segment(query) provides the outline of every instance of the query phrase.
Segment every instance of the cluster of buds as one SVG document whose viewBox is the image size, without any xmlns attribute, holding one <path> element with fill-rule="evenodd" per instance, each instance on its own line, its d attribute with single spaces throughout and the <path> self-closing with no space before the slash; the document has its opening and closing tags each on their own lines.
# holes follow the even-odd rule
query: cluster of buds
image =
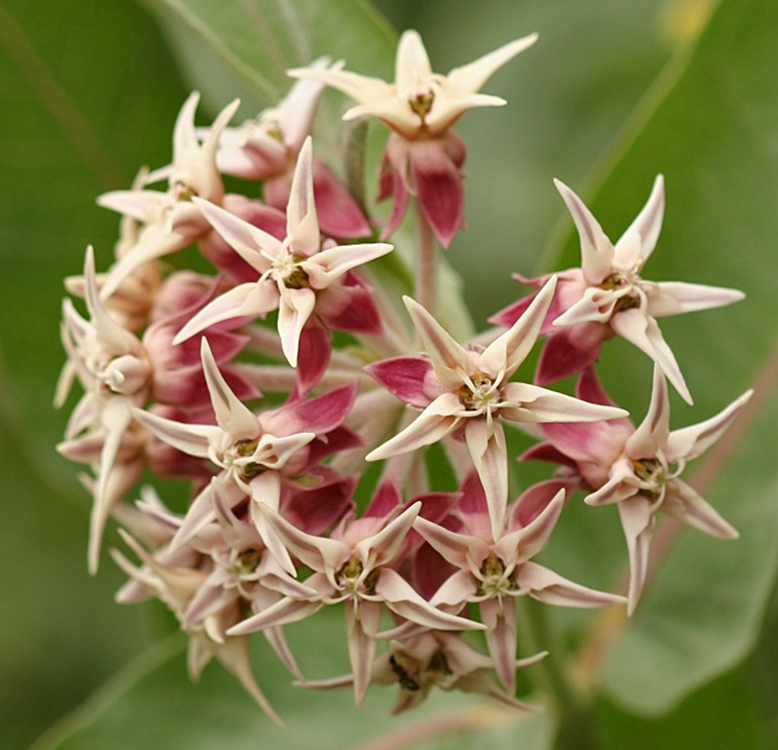
<svg viewBox="0 0 778 750">
<path fill-rule="evenodd" d="M 444 76 L 433 73 L 419 35 L 409 30 L 400 38 L 395 84 L 368 78 L 322 59 L 290 74 L 299 79 L 279 106 L 233 128 L 238 102 L 226 106 L 209 128 L 195 128 L 196 93 L 186 101 L 175 124 L 172 165 L 139 175 L 133 189 L 105 194 L 98 202 L 123 214 L 114 264 L 98 275 L 90 247 L 82 276 L 67 279 L 68 291 L 84 300 L 85 316 L 69 298 L 63 305 L 62 341 L 68 356 L 56 399 L 64 404 L 76 379 L 84 391 L 69 420 L 60 453 L 90 467 L 82 479 L 93 496 L 88 562 L 97 570 L 106 523 L 113 516 L 132 555 L 111 551 L 130 579 L 117 596 L 122 603 L 158 597 L 171 609 L 190 638 L 189 669 L 195 677 L 214 656 L 232 671 L 261 706 L 278 721 L 254 677 L 249 658 L 249 637 L 260 630 L 298 683 L 319 689 L 351 685 L 358 705 L 372 683 L 398 687 L 397 712 L 420 703 L 433 685 L 482 693 L 519 709 L 529 706 L 516 696 L 516 670 L 543 659 L 544 653 L 517 659 L 517 598 L 528 596 L 547 604 L 578 607 L 636 606 L 643 587 L 652 535 L 660 510 L 718 538 L 737 534 L 680 476 L 686 465 L 719 438 L 751 395 L 746 393 L 719 414 L 697 425 L 670 432 L 667 380 L 689 402 L 689 390 L 655 318 L 728 304 L 743 297 L 734 290 L 643 280 L 641 272 L 658 239 L 663 215 L 663 183 L 658 177 L 646 206 L 615 246 L 574 191 L 557 183 L 581 237 L 582 266 L 525 282 L 538 291 L 492 317 L 493 327 L 471 342 L 459 343 L 437 318 L 427 262 L 418 264 L 415 295 L 398 299 L 394 283 L 385 283 L 386 257 L 411 197 L 417 202 L 421 255 L 448 245 L 463 224 L 463 141 L 450 128 L 468 108 L 504 104 L 502 99 L 477 93 L 490 74 L 536 40 L 532 34 Z M 626 536 L 631 575 L 628 595 L 596 591 L 536 563 L 569 499 L 582 489 L 589 505 L 616 504 Z M 318 102 L 326 85 L 340 89 L 359 103 L 344 118 L 377 117 L 391 131 L 381 167 L 379 197 L 395 201 L 383 227 L 318 155 L 310 135 Z M 285 639 L 284 627 L 342 604 L 351 670 L 345 677 L 307 681 Z M 593 369 L 603 343 L 618 334 L 655 361 L 648 415 L 637 428 L 606 394 Z M 511 499 L 509 465 L 516 459 L 554 461 L 557 473 Z M 176 512 L 173 501 L 140 481 L 149 474 L 191 486 L 188 505 Z M 433 444 L 458 481 L 457 489 L 437 487 L 425 454 Z M 543 440 L 522 456 L 511 456 L 505 430 L 522 429 Z M 519 382 L 515 374 L 540 339 L 543 347 L 533 382 Z M 194 251 L 215 268 L 213 275 L 180 269 Z M 575 397 L 545 387 L 579 372 Z M 246 187 L 245 194 L 226 192 L 224 174 Z M 468 631 L 483 631 L 483 651 L 474 648 Z M 167 180 L 164 191 L 147 188 Z"/>
</svg>

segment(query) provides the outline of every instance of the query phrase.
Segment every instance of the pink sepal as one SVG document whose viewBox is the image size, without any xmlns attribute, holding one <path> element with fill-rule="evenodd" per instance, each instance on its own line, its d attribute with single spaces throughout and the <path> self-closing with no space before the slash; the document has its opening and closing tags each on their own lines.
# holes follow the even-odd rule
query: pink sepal
<svg viewBox="0 0 778 750">
<path fill-rule="evenodd" d="M 433 386 L 435 381 L 434 370 L 429 358 L 414 356 L 400 356 L 380 361 L 366 366 L 364 370 L 381 385 L 407 404 L 420 408 L 425 408 L 437 394 L 428 391 L 427 384 Z"/>
</svg>

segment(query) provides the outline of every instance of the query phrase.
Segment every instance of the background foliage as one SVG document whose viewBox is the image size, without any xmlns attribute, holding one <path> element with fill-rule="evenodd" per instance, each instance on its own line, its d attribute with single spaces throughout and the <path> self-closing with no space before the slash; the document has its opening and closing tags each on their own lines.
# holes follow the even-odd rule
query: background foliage
<svg viewBox="0 0 778 750">
<path fill-rule="evenodd" d="M 425 39 L 435 69 L 444 72 L 531 30 L 541 33 L 539 44 L 494 76 L 486 89 L 510 100 L 506 109 L 470 113 L 457 128 L 468 142 L 467 232 L 458 237 L 449 255 L 462 276 L 477 325 L 522 291 L 508 276 L 574 264 L 577 250 L 551 177 L 559 177 L 585 196 L 610 236 L 617 237 L 647 197 L 654 174 L 664 172 L 669 196 L 665 226 L 647 275 L 742 288 L 749 298 L 735 307 L 667 321 L 663 326 L 696 398 L 694 410 L 674 402 L 674 425 L 682 426 L 712 415 L 752 384 L 759 390 L 738 434 L 697 470 L 696 484 L 742 533 L 740 542 L 722 544 L 690 531 L 672 543 L 629 627 L 617 617 L 552 613 L 566 643 L 582 647 L 573 666 L 582 682 L 598 685 L 595 723 L 602 747 L 766 747 L 778 731 L 778 608 L 774 598 L 778 527 L 778 475 L 775 458 L 776 392 L 775 246 L 778 235 L 778 6 L 772 1 L 560 0 L 461 4 L 454 15 L 442 1 L 378 3 L 397 28 L 416 27 Z M 310 747 L 354 747 L 389 732 L 418 731 L 420 725 L 456 729 L 423 746 L 441 748 L 479 746 L 500 748 L 512 736 L 532 749 L 550 746 L 551 716 L 517 717 L 445 694 L 400 724 L 387 720 L 390 695 L 376 689 L 361 713 L 349 708 L 350 695 L 311 694 L 289 687 L 271 659 L 259 680 L 290 725 L 303 718 L 306 727 L 281 736 L 219 668 L 208 669 L 199 687 L 188 684 L 178 637 L 161 641 L 170 626 L 157 607 L 119 608 L 110 597 L 123 579 L 107 559 L 94 580 L 85 571 L 88 500 L 69 466 L 52 452 L 66 420 L 49 407 L 62 357 L 57 328 L 64 275 L 80 272 L 85 244 L 94 243 L 102 268 L 109 260 L 118 218 L 93 204 L 96 194 L 128 184 L 141 164 L 157 167 L 169 161 L 171 124 L 190 87 L 200 87 L 212 112 L 238 94 L 248 115 L 285 91 L 282 69 L 326 52 L 347 59 L 350 69 L 391 78 L 394 32 L 383 18 L 360 1 L 146 0 L 140 5 L 116 0 L 5 0 L 0 9 L 0 287 L 4 306 L 0 321 L 0 564 L 4 581 L 0 610 L 0 716 L 4 747 L 24 747 L 60 717 L 83 705 L 39 743 L 40 748 L 255 747 L 257 736 L 283 747 Z M 626 558 L 617 529 L 572 505 L 548 554 L 549 565 L 589 585 L 613 587 Z M 603 359 L 619 376 L 603 376 L 616 398 L 641 416 L 645 408 L 646 361 L 625 347 L 613 346 Z M 314 630 L 289 629 L 314 677 L 343 671 L 342 655 L 330 648 L 342 624 L 322 618 Z M 337 156 L 336 120 L 343 101 L 328 94 L 317 140 Z"/>
</svg>

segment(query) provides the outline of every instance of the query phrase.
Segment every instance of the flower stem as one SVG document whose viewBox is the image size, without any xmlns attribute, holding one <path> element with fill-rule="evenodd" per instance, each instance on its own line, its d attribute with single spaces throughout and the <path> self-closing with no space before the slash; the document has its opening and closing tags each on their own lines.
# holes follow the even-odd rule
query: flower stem
<svg viewBox="0 0 778 750">
<path fill-rule="evenodd" d="M 436 293 L 436 263 L 437 243 L 431 227 L 423 213 L 418 199 L 416 205 L 416 229 L 417 243 L 415 289 L 415 299 L 423 306 L 435 317 Z"/>
<path fill-rule="evenodd" d="M 529 632 L 530 647 L 533 652 L 546 649 L 552 652 L 537 665 L 542 674 L 541 678 L 549 694 L 558 719 L 557 732 L 553 746 L 553 750 L 594 750 L 598 747 L 593 720 L 589 704 L 570 681 L 569 676 L 563 667 L 563 648 L 546 615 L 545 605 L 523 598 L 521 602 Z"/>
</svg>

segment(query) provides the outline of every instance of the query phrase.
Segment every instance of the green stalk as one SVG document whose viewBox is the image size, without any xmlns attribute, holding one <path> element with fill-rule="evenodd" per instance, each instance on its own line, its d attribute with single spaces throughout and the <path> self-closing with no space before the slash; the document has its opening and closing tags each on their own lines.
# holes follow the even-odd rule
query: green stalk
<svg viewBox="0 0 778 750">
<path fill-rule="evenodd" d="M 563 647 L 546 613 L 546 606 L 526 598 L 520 599 L 528 629 L 530 649 L 534 652 L 548 649 L 549 655 L 536 666 L 541 672 L 541 680 L 551 699 L 551 709 L 555 712 L 557 719 L 557 730 L 552 750 L 596 750 L 599 746 L 596 737 L 594 722 L 589 703 L 573 685 L 564 667 Z"/>
</svg>

